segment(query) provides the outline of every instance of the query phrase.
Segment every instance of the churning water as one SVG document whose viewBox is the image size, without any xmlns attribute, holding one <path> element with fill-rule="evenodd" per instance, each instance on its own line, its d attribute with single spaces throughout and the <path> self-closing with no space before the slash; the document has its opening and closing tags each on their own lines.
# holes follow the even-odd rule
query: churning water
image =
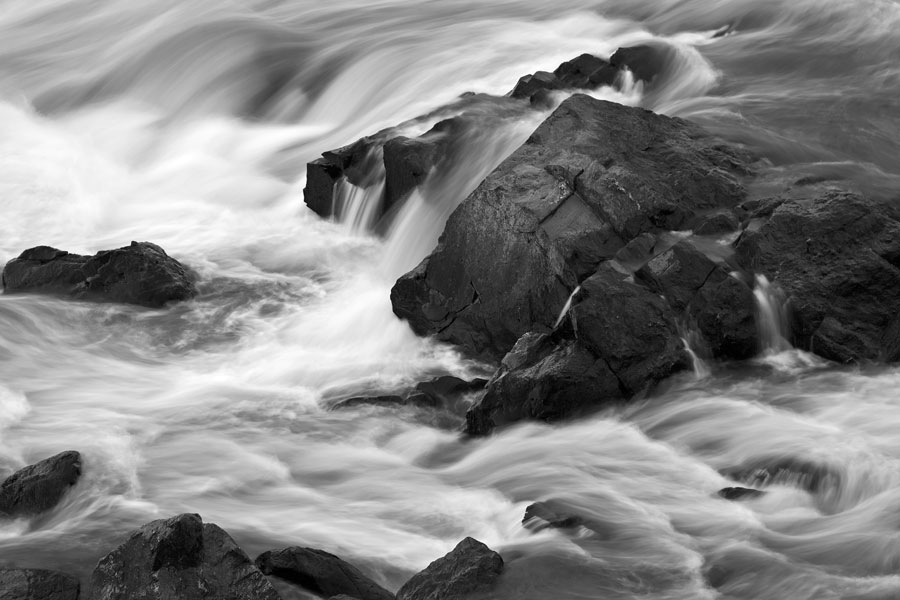
<svg viewBox="0 0 900 600">
<path fill-rule="evenodd" d="M 523 599 L 900 599 L 900 371 L 841 368 L 783 347 L 743 365 L 713 365 L 710 377 L 677 379 L 651 398 L 566 426 L 523 424 L 486 439 L 463 441 L 449 423 L 410 408 L 328 410 L 329 400 L 366 392 L 393 390 L 439 374 L 484 375 L 484 366 L 463 359 L 451 348 L 418 338 L 392 314 L 387 292 L 395 279 L 429 253 L 453 207 L 538 125 L 543 116 L 509 101 L 480 99 L 472 107 L 486 122 L 451 175 L 410 199 L 385 236 L 317 218 L 301 203 L 306 161 L 381 128 L 404 123 L 416 135 L 438 120 L 408 121 L 454 102 L 465 91 L 503 95 L 522 74 L 548 69 L 585 51 L 606 57 L 618 47 L 655 39 L 675 47 L 679 58 L 659 89 L 599 90 L 600 96 L 691 119 L 759 150 L 777 166 L 799 164 L 810 173 L 856 179 L 876 194 L 890 190 L 900 172 L 900 61 L 900 6 L 892 0 L 685 0 L 437 1 L 127 0 L 2 0 L 0 8 L 0 261 L 39 243 L 87 253 L 140 240 L 154 241 L 199 273 L 200 298 L 162 311 L 27 296 L 0 296 L 0 467 L 3 473 L 69 448 L 84 453 L 85 476 L 60 507 L 36 521 L 0 524 L 0 563 L 67 570 L 83 577 L 128 531 L 154 518 L 195 511 L 228 530 L 250 554 L 298 543 L 339 553 L 393 589 L 468 534 L 504 553 L 508 570 L 497 597 Z M 549 499 L 583 519 L 580 529 L 531 532 L 520 525 L 527 504 Z M 720 472 L 767 485 L 768 495 L 738 504 L 714 496 L 728 481 Z"/>
</svg>

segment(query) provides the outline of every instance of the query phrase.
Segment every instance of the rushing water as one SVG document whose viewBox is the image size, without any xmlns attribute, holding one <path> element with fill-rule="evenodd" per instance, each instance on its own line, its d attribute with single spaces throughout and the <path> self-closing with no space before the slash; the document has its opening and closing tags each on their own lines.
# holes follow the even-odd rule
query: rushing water
<svg viewBox="0 0 900 600">
<path fill-rule="evenodd" d="M 190 511 L 226 528 L 250 554 L 297 543 L 333 551 L 360 565 L 391 589 L 469 534 L 504 553 L 508 572 L 497 594 L 503 598 L 713 599 L 888 599 L 900 597 L 900 371 L 841 368 L 787 348 L 742 365 L 712 365 L 709 377 L 677 379 L 651 398 L 570 425 L 523 424 L 482 440 L 461 440 L 452 420 L 410 408 L 329 410 L 330 400 L 364 392 L 395 390 L 438 374 L 484 375 L 484 366 L 462 359 L 453 349 L 416 337 L 391 312 L 388 294 L 392 282 L 431 250 L 451 209 L 540 122 L 542 115 L 508 101 L 482 99 L 472 107 L 487 123 L 453 173 L 411 198 L 384 237 L 315 217 L 301 202 L 306 160 L 379 129 L 407 122 L 412 135 L 434 122 L 407 121 L 455 101 L 465 91 L 503 95 L 520 76 L 587 52 L 606 56 L 618 47 L 654 38 L 676 48 L 679 59 L 658 89 L 599 90 L 597 95 L 696 120 L 767 155 L 775 167 L 798 164 L 818 176 L 850 178 L 884 194 L 900 175 L 900 66 L 900 6 L 892 0 L 724 0 L 400 1 L 164 0 L 1 0 L 0 9 L 0 261 L 40 243 L 86 253 L 148 239 L 192 267 L 201 278 L 199 299 L 165 310 L 81 303 L 34 296 L 0 296 L 0 473 L 69 448 L 84 453 L 85 476 L 59 508 L 35 521 L 0 524 L 0 564 L 64 569 L 83 577 L 130 530 L 152 519 Z M 738 504 L 715 497 L 727 470 L 786 464 L 766 482 L 768 495 Z M 549 498 L 583 518 L 583 528 L 531 532 L 520 523 L 526 505 Z"/>
</svg>

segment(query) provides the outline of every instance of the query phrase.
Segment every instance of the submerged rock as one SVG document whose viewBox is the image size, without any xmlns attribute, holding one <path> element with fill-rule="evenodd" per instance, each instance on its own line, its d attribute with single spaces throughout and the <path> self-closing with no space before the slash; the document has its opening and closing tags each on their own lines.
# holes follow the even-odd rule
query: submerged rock
<svg viewBox="0 0 900 600">
<path fill-rule="evenodd" d="M 280 550 L 265 552 L 256 559 L 256 565 L 266 575 L 277 577 L 324 597 L 344 595 L 361 600 L 394 600 L 394 595 L 376 583 L 351 564 L 332 554 L 317 549 L 298 547 L 291 547 Z"/>
<path fill-rule="evenodd" d="M 132 241 L 130 245 L 119 249 L 102 251 L 93 256 L 78 255 L 46 246 L 31 248 L 7 263 L 2 275 L 2 282 L 5 293 L 26 292 L 56 294 L 87 300 L 128 303 L 157 308 L 170 302 L 190 299 L 197 294 L 193 279 L 182 264 L 167 255 L 163 249 L 153 243 Z"/>
<path fill-rule="evenodd" d="M 552 501 L 537 502 L 526 507 L 522 522 L 525 527 L 534 531 L 540 531 L 549 527 L 562 529 L 578 527 L 584 525 L 584 520 L 579 516 L 566 513 L 562 510 Z"/>
<path fill-rule="evenodd" d="M 632 239 L 644 233 L 680 228 L 698 210 L 737 205 L 745 196 L 736 174 L 747 171 L 741 157 L 685 121 L 576 94 L 567 100 L 533 133 L 527 142 L 501 164 L 451 215 L 437 248 L 419 266 L 396 282 L 391 294 L 395 314 L 408 320 L 414 331 L 460 345 L 468 354 L 499 360 L 526 331 L 548 332 L 575 286 Z"/>
<path fill-rule="evenodd" d="M 462 541 L 449 553 L 431 563 L 426 569 L 415 575 L 401 587 L 397 594 L 397 600 L 461 600 L 488 597 L 503 569 L 503 560 L 500 555 L 473 538 L 467 537 Z"/>
<path fill-rule="evenodd" d="M 198 514 L 183 514 L 171 518 L 150 522 L 131 534 L 128 540 L 99 561 L 92 577 L 93 600 L 259 600 L 280 600 L 279 596 L 267 579 L 225 531 L 213 524 L 204 524 Z"/>
<path fill-rule="evenodd" d="M 19 517 L 32 516 L 51 509 L 60 501 L 68 489 L 76 483 L 81 474 L 81 457 L 77 451 L 66 451 L 17 471 L 0 484 L 0 517 Z"/>
<path fill-rule="evenodd" d="M 871 200 L 853 192 L 832 190 L 804 198 L 796 198 L 769 204 L 774 206 L 768 219 L 755 230 L 746 230 L 736 244 L 737 258 L 746 269 L 763 274 L 770 280 L 777 283 L 786 294 L 791 315 L 791 342 L 797 347 L 839 362 L 866 360 L 892 362 L 900 360 L 900 315 L 898 301 L 900 297 L 900 212 L 895 206 Z"/>
<path fill-rule="evenodd" d="M 80 584 L 77 578 L 64 573 L 41 569 L 30 569 L 0 568 L 0 600 L 77 600 L 79 596 Z"/>
<path fill-rule="evenodd" d="M 718 491 L 717 495 L 727 500 L 739 500 L 756 498 L 765 495 L 766 492 L 756 489 L 741 487 L 727 487 Z"/>
</svg>

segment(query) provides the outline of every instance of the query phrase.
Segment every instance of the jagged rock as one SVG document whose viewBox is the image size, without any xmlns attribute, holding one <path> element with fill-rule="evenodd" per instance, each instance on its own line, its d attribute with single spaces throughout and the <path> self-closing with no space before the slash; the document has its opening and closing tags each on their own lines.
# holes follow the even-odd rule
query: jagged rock
<svg viewBox="0 0 900 600">
<path fill-rule="evenodd" d="M 852 192 L 832 190 L 811 197 L 789 199 L 774 208 L 768 220 L 755 230 L 746 230 L 736 244 L 736 257 L 745 269 L 762 274 L 780 286 L 787 295 L 791 316 L 791 341 L 793 345 L 839 362 L 870 360 L 893 362 L 900 359 L 900 339 L 895 335 L 900 325 L 897 300 L 900 296 L 900 213 L 894 206 L 874 201 Z"/>
<path fill-rule="evenodd" d="M 119 249 L 102 251 L 93 256 L 78 255 L 46 246 L 31 248 L 7 263 L 1 278 L 5 293 L 26 292 L 56 294 L 87 300 L 128 303 L 157 308 L 170 302 L 190 299 L 197 294 L 193 279 L 182 264 L 167 255 L 163 249 L 153 243 L 132 241 L 130 245 Z"/>
<path fill-rule="evenodd" d="M 225 531 L 213 524 L 203 524 L 199 514 L 183 514 L 172 518 L 150 522 L 131 534 L 128 540 L 99 561 L 92 577 L 93 600 L 241 600 L 280 600 L 279 595 L 265 577 Z"/>
<path fill-rule="evenodd" d="M 487 384 L 487 380 L 479 378 L 467 381 L 454 376 L 444 375 L 425 382 L 419 382 L 408 398 L 409 402 L 420 406 L 424 405 L 450 409 L 455 412 L 461 405 L 462 399 L 469 395 L 483 390 Z"/>
<path fill-rule="evenodd" d="M 394 600 L 394 595 L 380 586 L 355 567 L 335 555 L 317 549 L 298 547 L 291 547 L 280 550 L 265 552 L 256 559 L 256 565 L 264 574 L 280 578 L 324 597 L 342 594 L 361 600 Z"/>
<path fill-rule="evenodd" d="M 664 296 L 677 315 L 681 316 L 682 320 L 694 326 L 702 335 L 714 358 L 745 359 L 753 356 L 759 351 L 759 339 L 755 311 L 755 301 L 751 289 L 740 280 L 730 276 L 724 268 L 711 260 L 686 241 L 682 241 L 650 260 L 635 273 L 635 277 L 646 284 L 650 289 Z"/>
<path fill-rule="evenodd" d="M 65 573 L 41 569 L 30 569 L 0 568 L 0 600 L 77 600 L 79 596 L 80 586 L 78 579 Z"/>
<path fill-rule="evenodd" d="M 605 265 L 583 283 L 563 323 L 551 335 L 533 332 L 524 335 L 504 358 L 498 371 L 489 383 L 483 399 L 467 413 L 467 434 L 484 435 L 497 426 L 524 419 L 551 421 L 568 418 L 599 409 L 613 401 L 628 399 L 690 365 L 670 309 L 663 300 L 643 287 L 626 281 L 626 276 Z"/>
<path fill-rule="evenodd" d="M 412 577 L 397 593 L 397 600 L 461 600 L 479 598 L 490 592 L 503 569 L 503 560 L 500 555 L 473 538 L 467 537 L 445 556 L 434 561 L 424 570 Z"/>
<path fill-rule="evenodd" d="M 603 261 L 613 257 L 626 242 L 643 233 L 680 228 L 697 210 L 736 205 L 745 194 L 734 173 L 746 168 L 739 154 L 719 144 L 685 121 L 576 94 L 565 101 L 535 132 L 528 141 L 499 166 L 451 216 L 435 251 L 411 272 L 399 279 L 391 294 L 395 314 L 409 321 L 414 331 L 460 345 L 470 354 L 498 361 L 526 331 L 549 331 L 572 290 Z"/>
<path fill-rule="evenodd" d="M 61 499 L 67 490 L 76 483 L 81 474 L 81 457 L 77 451 L 66 451 L 17 471 L 0 484 L 0 517 L 18 517 L 35 515 L 53 508 Z"/>
<path fill-rule="evenodd" d="M 618 49 L 610 58 L 610 65 L 617 69 L 628 68 L 633 74 L 635 79 L 650 83 L 654 82 L 656 78 L 665 73 L 672 60 L 674 51 L 667 45 L 660 43 L 649 43 L 642 45 Z"/>
<path fill-rule="evenodd" d="M 385 142 L 383 149 L 383 157 L 385 172 L 385 190 L 384 211 L 388 210 L 407 196 L 415 189 L 424 184 L 429 174 L 434 167 L 440 155 L 440 146 L 433 141 L 424 138 L 412 139 L 404 137 L 398 137 Z"/>
<path fill-rule="evenodd" d="M 604 85 L 613 85 L 618 75 L 618 69 L 605 60 L 589 54 L 583 54 L 574 59 L 564 62 L 552 73 L 541 71 L 522 77 L 509 95 L 513 98 L 531 98 L 534 104 L 537 92 L 563 89 L 594 89 Z"/>
<path fill-rule="evenodd" d="M 727 500 L 739 500 L 756 498 L 766 494 L 766 492 L 750 488 L 740 487 L 727 487 L 718 491 L 717 495 Z"/>
<path fill-rule="evenodd" d="M 734 232 L 739 228 L 740 224 L 737 218 L 734 214 L 729 211 L 717 211 L 703 218 L 694 230 L 695 234 L 704 236 L 717 235 Z"/>
</svg>

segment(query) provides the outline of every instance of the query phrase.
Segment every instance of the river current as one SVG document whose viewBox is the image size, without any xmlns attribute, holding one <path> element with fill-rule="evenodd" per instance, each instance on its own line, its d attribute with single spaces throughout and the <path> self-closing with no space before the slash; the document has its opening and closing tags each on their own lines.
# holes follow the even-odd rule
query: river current
<svg viewBox="0 0 900 600">
<path fill-rule="evenodd" d="M 31 295 L 0 295 L 0 475 L 69 448 L 83 452 L 84 476 L 59 507 L 37 520 L 0 523 L 0 564 L 61 569 L 87 579 L 96 562 L 135 528 L 153 519 L 191 511 L 227 530 L 250 555 L 291 544 L 323 548 L 360 566 L 391 590 L 469 535 L 503 554 L 508 573 L 496 597 L 514 599 L 898 599 L 900 590 L 900 370 L 837 366 L 790 348 L 776 347 L 745 364 L 713 364 L 668 383 L 652 396 L 567 425 L 521 424 L 484 439 L 461 439 L 458 418 L 413 408 L 331 408 L 337 398 L 402 388 L 438 375 L 485 376 L 491 371 L 448 347 L 416 336 L 392 314 L 388 293 L 393 282 L 432 250 L 450 211 L 547 116 L 504 99 L 478 101 L 487 126 L 469 140 L 468 158 L 426 198 L 414 194 L 386 233 L 319 218 L 302 204 L 306 161 L 382 128 L 403 123 L 410 134 L 422 133 L 446 113 L 413 122 L 469 92 L 503 95 L 526 73 L 549 69 L 584 52 L 608 57 L 616 48 L 654 39 L 677 49 L 678 59 L 660 88 L 599 89 L 593 95 L 691 119 L 766 156 L 772 164 L 855 181 L 876 195 L 893 195 L 900 169 L 900 4 L 890 0 L 379 1 L 237 0 L 0 0 L 0 262 L 38 244 L 84 253 L 150 240 L 198 272 L 200 297 L 164 310 L 76 302 Z M 789 476 L 773 481 L 762 498 L 730 503 L 715 495 L 730 482 L 720 472 L 763 464 L 797 465 L 816 474 L 814 485 Z M 581 528 L 533 532 L 520 523 L 527 505 L 547 499 L 582 518 Z"/>
</svg>

